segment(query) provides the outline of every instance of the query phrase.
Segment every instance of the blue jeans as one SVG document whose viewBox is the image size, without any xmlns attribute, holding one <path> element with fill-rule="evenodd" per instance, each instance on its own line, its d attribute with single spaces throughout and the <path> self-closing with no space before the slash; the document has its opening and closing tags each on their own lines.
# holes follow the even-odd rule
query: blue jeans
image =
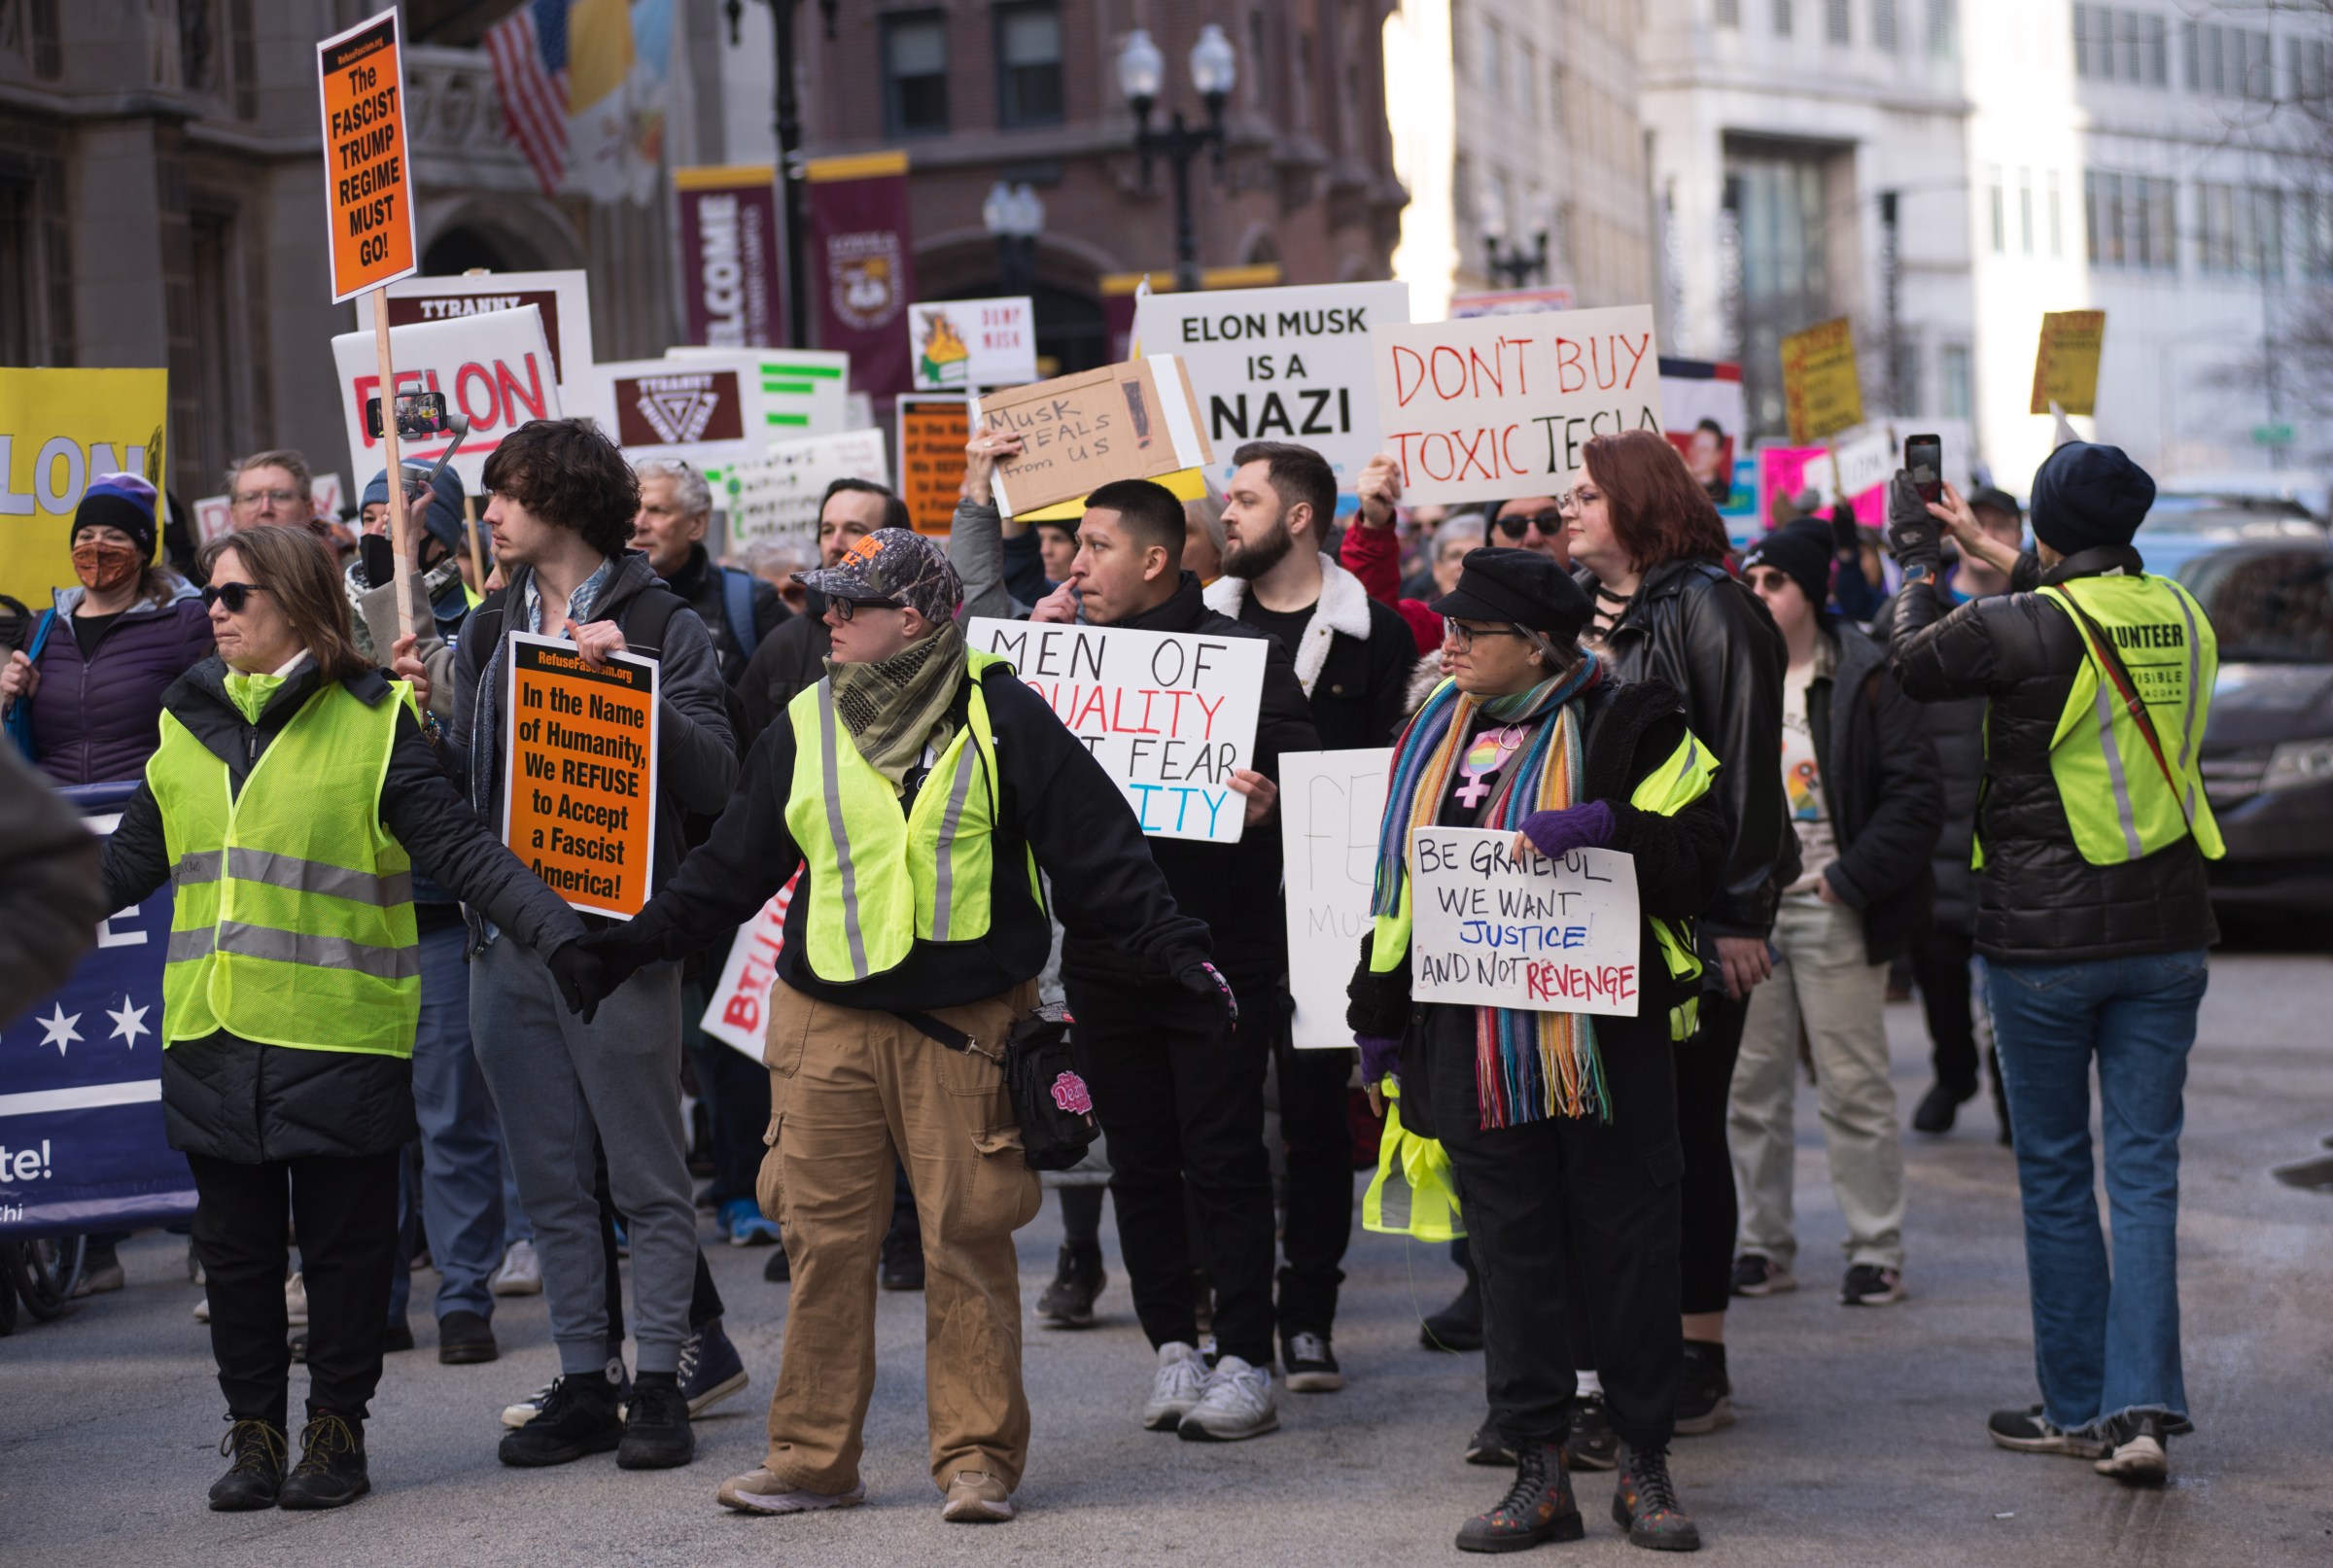
<svg viewBox="0 0 2333 1568">
<path fill-rule="evenodd" d="M 491 1318 L 495 1307 L 489 1283 L 501 1261 L 505 1240 L 505 1162 L 500 1122 L 472 1047 L 470 1026 L 470 966 L 463 960 L 466 927 L 458 923 L 424 933 L 419 939 L 422 999 L 413 1062 L 413 1088 L 423 1154 L 421 1220 L 440 1280 L 435 1303 L 435 1317 L 464 1309 Z"/>
<path fill-rule="evenodd" d="M 2134 1411 L 2161 1411 L 2181 1427 L 2187 1412 L 2179 1345 L 2176 1227 L 2183 1082 L 2208 977 L 2207 955 L 2201 950 L 2066 964 L 1988 963 L 1987 991 L 2012 1123 L 2023 1207 L 2037 1375 L 2047 1417 L 2063 1429 L 2080 1429 Z M 2095 1058 L 2105 1140 L 2105 1178 L 2114 1223 L 2111 1270 L 2098 1211 L 2090 1126 L 2089 1076 Z"/>
</svg>

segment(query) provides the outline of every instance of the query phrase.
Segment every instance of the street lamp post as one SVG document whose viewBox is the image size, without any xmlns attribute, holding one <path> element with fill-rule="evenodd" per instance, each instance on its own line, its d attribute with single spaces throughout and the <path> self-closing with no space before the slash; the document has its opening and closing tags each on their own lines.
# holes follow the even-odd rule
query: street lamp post
<svg viewBox="0 0 2333 1568">
<path fill-rule="evenodd" d="M 801 122 L 796 81 L 794 22 L 799 0 L 758 0 L 772 12 L 775 56 L 774 115 L 784 236 L 788 347 L 807 348 L 809 288 L 803 263 L 806 220 L 802 209 L 800 170 L 796 167 L 801 142 Z M 744 0 L 724 0 L 731 46 L 739 44 Z M 837 0 L 818 0 L 826 40 L 834 40 Z"/>
<path fill-rule="evenodd" d="M 1503 249 L 1503 226 L 1485 226 L 1483 239 L 1486 269 L 1493 279 L 1512 289 L 1519 289 L 1536 278 L 1544 282 L 1549 262 L 1549 232 L 1544 226 L 1536 231 L 1533 247 L 1527 251 L 1518 245 L 1511 250 Z"/>
<path fill-rule="evenodd" d="M 1172 112 L 1166 129 L 1154 131 L 1150 120 L 1164 81 L 1164 57 L 1145 28 L 1131 31 L 1116 62 L 1120 85 L 1134 113 L 1142 190 L 1150 191 L 1153 158 L 1164 157 L 1170 165 L 1175 205 L 1178 290 L 1195 291 L 1201 285 L 1190 188 L 1190 164 L 1201 150 L 1209 151 L 1218 178 L 1223 170 L 1225 143 L 1224 107 L 1237 77 L 1235 49 L 1216 23 L 1204 25 L 1189 56 L 1192 84 L 1201 96 L 1207 117 L 1204 127 L 1189 127 L 1179 107 Z"/>
<path fill-rule="evenodd" d="M 1045 210 L 1043 202 L 1027 182 L 1015 187 L 999 179 L 982 203 L 983 225 L 998 244 L 998 269 L 1002 292 L 1006 295 L 1033 295 L 1035 284 L 1035 242 L 1044 226 Z"/>
</svg>

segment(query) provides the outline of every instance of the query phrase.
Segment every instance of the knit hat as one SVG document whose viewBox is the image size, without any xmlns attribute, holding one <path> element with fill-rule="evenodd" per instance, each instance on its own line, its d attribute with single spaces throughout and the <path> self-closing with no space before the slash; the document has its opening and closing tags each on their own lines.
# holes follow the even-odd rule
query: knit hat
<svg viewBox="0 0 2333 1568">
<path fill-rule="evenodd" d="M 2117 446 L 2076 441 L 2056 448 L 2037 472 L 2032 488 L 2030 520 L 2036 539 L 2066 556 L 2097 546 L 2128 546 L 2157 495 L 2154 480 Z"/>
<path fill-rule="evenodd" d="M 1805 518 L 1791 522 L 1758 541 L 1743 559 L 1743 572 L 1761 566 L 1783 573 L 1798 586 L 1811 605 L 1820 611 L 1828 600 L 1832 558 L 1836 548 L 1830 524 L 1821 519 Z"/>
<path fill-rule="evenodd" d="M 139 474 L 118 472 L 99 475 L 88 484 L 75 512 L 71 535 L 75 539 L 84 528 L 100 525 L 114 527 L 133 537 L 141 558 L 152 559 L 157 544 L 157 489 Z"/>
<path fill-rule="evenodd" d="M 464 550 L 464 491 L 461 478 L 449 465 L 439 470 L 430 463 L 401 462 L 408 503 L 419 501 L 428 486 L 428 505 L 416 518 L 409 510 L 408 519 L 417 521 L 450 554 L 458 555 Z M 376 472 L 360 496 L 360 507 L 389 502 L 386 470 Z"/>
<path fill-rule="evenodd" d="M 1561 646 L 1574 643 L 1590 618 L 1591 608 L 1584 590 L 1548 556 L 1533 550 L 1502 546 L 1474 549 L 1464 557 L 1460 578 L 1451 592 L 1431 602 L 1430 611 L 1448 618 L 1509 622 L 1546 635 Z"/>
<path fill-rule="evenodd" d="M 962 600 L 962 582 L 940 544 L 908 529 L 884 528 L 862 537 L 846 551 L 835 567 L 793 574 L 794 579 L 833 599 L 916 609 L 926 620 L 936 624 L 952 622 Z"/>
</svg>

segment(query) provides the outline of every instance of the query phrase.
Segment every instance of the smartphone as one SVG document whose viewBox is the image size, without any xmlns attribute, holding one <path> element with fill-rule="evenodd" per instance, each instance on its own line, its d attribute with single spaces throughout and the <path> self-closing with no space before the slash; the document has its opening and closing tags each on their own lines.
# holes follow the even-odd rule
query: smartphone
<svg viewBox="0 0 2333 1568">
<path fill-rule="evenodd" d="M 400 439 L 416 439 L 446 433 L 452 426 L 445 396 L 438 392 L 399 393 L 396 400 L 397 428 Z M 366 401 L 366 423 L 368 434 L 376 440 L 384 435 L 381 400 L 374 396 Z"/>
<path fill-rule="evenodd" d="M 1942 498 L 1941 442 L 1938 435 L 1909 435 L 1904 443 L 1904 466 L 1924 503 L 1939 503 Z"/>
</svg>

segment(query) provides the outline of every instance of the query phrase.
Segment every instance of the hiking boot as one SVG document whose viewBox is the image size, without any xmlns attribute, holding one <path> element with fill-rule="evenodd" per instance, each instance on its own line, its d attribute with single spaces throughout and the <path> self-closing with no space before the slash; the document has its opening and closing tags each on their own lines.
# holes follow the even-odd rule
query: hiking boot
<svg viewBox="0 0 2333 1568">
<path fill-rule="evenodd" d="M 1911 1119 L 1912 1130 L 1926 1134 L 1938 1135 L 1949 1133 L 1954 1128 L 1959 1106 L 1974 1098 L 1977 1091 L 1974 1085 L 1965 1087 L 1947 1085 L 1939 1081 L 1932 1086 L 1919 1102 Z"/>
<path fill-rule="evenodd" d="M 1617 1466 L 1619 1442 L 1610 1422 L 1608 1408 L 1600 1394 L 1584 1395 L 1574 1403 L 1569 1433 L 1563 1445 L 1567 1466 L 1572 1471 L 1609 1471 Z"/>
<path fill-rule="evenodd" d="M 1184 1416 L 1198 1404 L 1202 1392 L 1208 1369 L 1192 1344 L 1172 1341 L 1160 1347 L 1152 1394 L 1142 1412 L 1142 1426 L 1153 1431 L 1177 1431 Z"/>
<path fill-rule="evenodd" d="M 1744 1253 L 1734 1261 L 1729 1286 L 1731 1295 L 1748 1298 L 1762 1298 L 1794 1291 L 1797 1287 L 1794 1274 L 1789 1266 L 1760 1254 Z"/>
<path fill-rule="evenodd" d="M 1285 1385 L 1293 1392 L 1333 1392 L 1342 1389 L 1343 1379 L 1328 1335 L 1306 1331 L 1291 1335 L 1282 1342 L 1281 1356 Z"/>
<path fill-rule="evenodd" d="M 1736 1416 L 1730 1402 L 1731 1384 L 1726 1373 L 1725 1350 L 1724 1343 L 1687 1340 L 1683 1344 L 1683 1358 L 1673 1431 L 1682 1436 L 1705 1435 L 1734 1423 Z"/>
<path fill-rule="evenodd" d="M 2095 1471 L 2134 1485 L 2160 1486 L 2168 1478 L 2166 1422 L 2160 1411 L 2146 1411 L 2125 1414 L 2108 1425 L 2114 1443 L 2110 1452 L 2095 1461 Z"/>
<path fill-rule="evenodd" d="M 1988 1432 L 1995 1445 L 2013 1451 L 2056 1454 L 2084 1459 L 2096 1459 L 2107 1453 L 2111 1444 L 2092 1431 L 2060 1429 L 2045 1415 L 2045 1407 L 2037 1404 L 2023 1410 L 2006 1410 L 1994 1412 L 1988 1420 Z"/>
<path fill-rule="evenodd" d="M 287 1435 L 283 1428 L 263 1419 L 235 1420 L 220 1444 L 220 1454 L 233 1458 L 229 1470 L 209 1487 L 209 1509 L 219 1512 L 254 1511 L 277 1506 L 287 1456 Z"/>
<path fill-rule="evenodd" d="M 607 1373 L 562 1376 L 552 1384 L 536 1416 L 502 1438 L 498 1453 L 502 1462 L 514 1467 L 533 1468 L 568 1463 L 588 1455 L 613 1450 L 624 1438 L 624 1427 L 617 1411 L 617 1384 Z"/>
<path fill-rule="evenodd" d="M 976 1523 L 1009 1521 L 1014 1516 L 1015 1510 L 1006 1487 L 997 1477 L 976 1470 L 962 1470 L 956 1474 L 948 1487 L 943 1507 L 943 1517 L 946 1521 Z"/>
<path fill-rule="evenodd" d="M 679 1385 L 677 1375 L 643 1372 L 636 1378 L 633 1398 L 623 1419 L 617 1452 L 618 1468 L 637 1470 L 677 1468 L 688 1464 L 696 1454 L 687 1403 Z"/>
<path fill-rule="evenodd" d="M 1498 1431 L 1494 1418 L 1487 1418 L 1468 1442 L 1463 1456 L 1466 1463 L 1489 1467 L 1512 1468 L 1516 1464 L 1516 1455 Z"/>
<path fill-rule="evenodd" d="M 1842 1306 L 1884 1306 L 1899 1302 L 1904 1296 L 1901 1272 L 1897 1269 L 1868 1264 L 1857 1264 L 1847 1270 L 1842 1283 L 1841 1298 Z"/>
<path fill-rule="evenodd" d="M 758 1468 L 748 1474 L 723 1481 L 715 1495 L 720 1504 L 737 1512 L 778 1515 L 855 1507 L 864 1501 L 866 1491 L 862 1482 L 845 1492 L 832 1494 L 814 1492 L 794 1487 L 765 1468 Z"/>
<path fill-rule="evenodd" d="M 889 1291 L 920 1291 L 925 1288 L 926 1270 L 920 1234 L 913 1230 L 894 1228 L 886 1235 L 881 1249 L 879 1278 L 882 1289 Z"/>
<path fill-rule="evenodd" d="M 1218 1442 L 1241 1441 L 1278 1430 L 1276 1405 L 1271 1369 L 1256 1367 L 1235 1355 L 1224 1355 L 1207 1375 L 1199 1399 L 1183 1417 L 1177 1431 L 1184 1441 Z"/>
<path fill-rule="evenodd" d="M 744 1247 L 776 1244 L 781 1238 L 779 1227 L 761 1213 L 756 1201 L 749 1197 L 728 1200 L 717 1206 L 715 1225 L 731 1246 Z"/>
<path fill-rule="evenodd" d="M 531 1239 L 521 1237 L 507 1246 L 502 1263 L 490 1281 L 491 1294 L 500 1297 L 539 1295 L 543 1291 L 540 1259 Z"/>
<path fill-rule="evenodd" d="M 1536 1442 L 1523 1445 L 1516 1453 L 1515 1479 L 1505 1496 L 1493 1508 L 1465 1521 L 1454 1542 L 1460 1551 L 1502 1552 L 1527 1550 L 1547 1541 L 1576 1541 L 1584 1538 L 1584 1528 L 1564 1465 L 1561 1444 Z"/>
<path fill-rule="evenodd" d="M 1619 1472 L 1613 1500 L 1614 1520 L 1627 1531 L 1631 1546 L 1660 1551 L 1696 1551 L 1701 1544 L 1696 1525 L 1681 1508 L 1669 1470 L 1667 1449 L 1627 1449 Z"/>
<path fill-rule="evenodd" d="M 499 1348 L 489 1318 L 465 1308 L 449 1312 L 439 1320 L 439 1342 L 437 1357 L 441 1364 L 452 1365 L 483 1364 L 499 1359 Z"/>
<path fill-rule="evenodd" d="M 695 1417 L 720 1400 L 746 1387 L 749 1378 L 739 1352 L 725 1333 L 721 1320 L 714 1317 L 682 1342 L 677 1376 L 689 1417 Z"/>
<path fill-rule="evenodd" d="M 1479 1285 L 1471 1272 L 1459 1295 L 1441 1310 L 1422 1319 L 1419 1338 L 1422 1345 L 1431 1350 L 1457 1352 L 1480 1350 L 1483 1344 L 1481 1306 Z"/>
<path fill-rule="evenodd" d="M 1051 1326 L 1075 1329 L 1091 1328 L 1097 1322 L 1093 1305 L 1107 1281 L 1098 1247 L 1063 1244 L 1059 1251 L 1056 1274 L 1038 1299 L 1036 1314 Z"/>
<path fill-rule="evenodd" d="M 330 1411 L 313 1411 L 301 1436 L 302 1456 L 284 1481 L 277 1498 L 278 1507 L 285 1510 L 326 1510 L 348 1506 L 370 1489 L 361 1423 L 352 1423 Z"/>
</svg>

